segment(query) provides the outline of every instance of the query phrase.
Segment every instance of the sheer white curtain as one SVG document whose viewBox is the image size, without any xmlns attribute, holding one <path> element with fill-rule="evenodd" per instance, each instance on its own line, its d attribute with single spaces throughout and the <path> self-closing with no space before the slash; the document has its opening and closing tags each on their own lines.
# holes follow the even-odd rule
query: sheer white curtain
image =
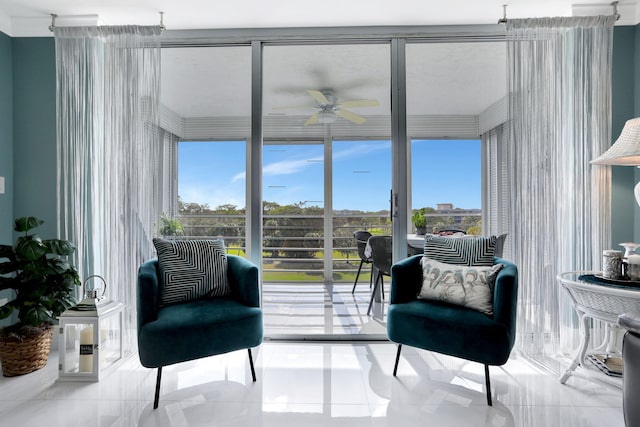
<svg viewBox="0 0 640 427">
<path fill-rule="evenodd" d="M 507 166 L 509 157 L 508 130 L 506 124 L 502 124 L 482 135 L 483 162 L 485 169 L 483 186 L 484 184 L 483 219 L 482 217 L 483 235 L 499 235 L 507 233 L 503 255 L 504 259 L 511 259 L 511 240 L 509 236 L 509 228 L 510 224 L 508 219 L 510 198 Z"/>
<path fill-rule="evenodd" d="M 554 354 L 571 352 L 577 339 L 577 326 L 568 300 L 557 284 L 556 275 L 563 271 L 591 269 L 600 265 L 602 250 L 608 247 L 611 239 L 610 190 L 610 168 L 594 167 L 588 162 L 605 151 L 611 144 L 611 63 L 614 16 L 594 17 L 509 20 L 507 26 L 509 97 L 509 157 L 508 166 L 510 193 L 509 231 L 512 244 L 511 257 L 519 267 L 520 288 L 518 313 L 519 349 L 527 354 Z"/>
<path fill-rule="evenodd" d="M 77 245 L 75 261 L 82 279 L 94 274 L 104 277 L 108 285 L 107 297 L 126 304 L 124 342 L 126 350 L 133 348 L 135 318 L 136 274 L 139 263 L 153 254 L 151 240 L 162 205 L 162 151 L 158 126 L 158 114 L 160 83 L 160 28 L 131 26 L 103 27 L 61 27 L 56 29 L 58 200 L 59 233 Z"/>
</svg>

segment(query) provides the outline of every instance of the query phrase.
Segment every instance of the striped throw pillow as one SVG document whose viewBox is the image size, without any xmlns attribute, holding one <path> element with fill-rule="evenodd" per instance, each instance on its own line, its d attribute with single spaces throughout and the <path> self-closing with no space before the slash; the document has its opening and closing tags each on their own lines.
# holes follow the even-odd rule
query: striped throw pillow
<svg viewBox="0 0 640 427">
<path fill-rule="evenodd" d="M 167 240 L 154 238 L 153 242 L 157 252 L 160 271 L 160 306 L 182 303 L 205 297 L 222 297 L 231 293 L 227 277 L 227 260 L 223 240 Z"/>
<path fill-rule="evenodd" d="M 427 234 L 429 235 L 425 235 L 424 252 L 424 256 L 432 260 L 444 263 L 450 264 L 472 266 L 491 266 L 494 262 L 495 249 L 497 240 L 496 236 L 480 237 L 445 237 Z"/>
</svg>

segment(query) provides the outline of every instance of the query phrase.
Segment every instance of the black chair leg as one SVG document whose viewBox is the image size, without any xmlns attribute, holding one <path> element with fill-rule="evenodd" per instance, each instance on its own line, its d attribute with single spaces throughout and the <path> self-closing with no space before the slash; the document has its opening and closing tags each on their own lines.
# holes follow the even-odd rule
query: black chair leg
<svg viewBox="0 0 640 427">
<path fill-rule="evenodd" d="M 361 260 L 360 263 L 357 273 L 356 278 L 354 282 L 354 285 L 352 291 L 352 295 L 355 291 L 356 287 L 360 273 L 361 273 L 361 269 L 364 262 L 365 261 Z"/>
<path fill-rule="evenodd" d="M 159 400 L 159 396 L 161 381 L 162 371 L 162 367 L 159 367 L 157 373 L 157 378 L 155 391 L 154 404 L 153 409 L 157 409 Z"/>
<path fill-rule="evenodd" d="M 256 382 L 256 376 L 254 366 L 251 349 L 249 347 L 248 352 L 248 353 L 250 364 L 251 373 L 252 373 L 253 382 Z"/>
<path fill-rule="evenodd" d="M 486 364 L 484 365 L 485 375 L 486 390 L 487 396 L 487 402 L 488 406 L 492 406 L 491 388 L 489 372 L 489 366 Z"/>
<path fill-rule="evenodd" d="M 369 315 L 373 304 L 375 295 L 377 291 L 379 279 L 381 278 L 381 274 L 379 272 L 376 278 L 373 290 L 372 290 L 370 302 L 368 308 L 367 315 Z"/>
<path fill-rule="evenodd" d="M 401 352 L 402 346 L 401 344 L 398 344 L 397 354 L 396 356 L 395 363 L 393 371 L 393 376 L 396 376 L 398 366 Z"/>
</svg>

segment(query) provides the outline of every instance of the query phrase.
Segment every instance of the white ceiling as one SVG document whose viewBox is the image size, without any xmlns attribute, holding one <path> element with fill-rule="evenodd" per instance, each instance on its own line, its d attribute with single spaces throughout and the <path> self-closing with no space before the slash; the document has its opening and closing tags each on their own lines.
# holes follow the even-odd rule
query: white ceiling
<svg viewBox="0 0 640 427">
<path fill-rule="evenodd" d="M 388 44 L 351 45 L 269 46 L 264 49 L 264 113 L 271 116 L 289 114 L 312 114 L 314 102 L 305 89 L 332 89 L 339 100 L 374 99 L 380 102 L 380 107 L 354 108 L 350 110 L 362 115 L 390 115 L 390 53 Z M 407 48 L 407 112 L 412 115 L 420 114 L 439 115 L 447 114 L 476 115 L 506 95 L 506 51 L 504 43 L 465 43 L 409 44 Z M 219 48 L 180 48 L 164 49 L 162 55 L 162 102 L 183 117 L 250 116 L 250 47 Z M 290 106 L 309 106 L 309 109 L 277 109 Z"/>
<path fill-rule="evenodd" d="M 496 24 L 503 12 L 502 5 L 507 2 L 507 18 L 607 14 L 613 13 L 610 3 L 599 0 L 582 0 L 578 5 L 569 0 L 325 0 L 318 2 L 293 0 L 0 0 L 0 30 L 12 36 L 49 36 L 50 12 L 59 15 L 57 25 L 84 25 L 88 23 L 110 25 L 134 24 L 153 25 L 159 22 L 159 11 L 164 11 L 164 23 L 167 29 L 311 27 L 488 24 Z M 290 114 L 309 115 L 315 110 L 279 110 L 275 108 L 296 105 L 314 105 L 306 89 L 332 89 L 340 100 L 377 99 L 380 107 L 353 109 L 356 113 L 364 115 L 390 115 L 389 45 L 270 46 L 264 50 L 264 113 L 271 116 Z M 412 114 L 444 114 L 477 115 L 506 94 L 506 56 L 504 43 L 414 44 L 407 47 L 407 113 Z M 248 47 L 220 48 L 176 48 L 163 50 L 162 102 L 183 117 L 250 116 L 250 56 Z M 637 24 L 637 0 L 622 0 L 617 8 L 622 17 L 618 24 Z"/>
<path fill-rule="evenodd" d="M 156 24 L 159 20 L 158 12 L 165 12 L 164 21 L 167 29 L 244 28 L 339 26 L 495 24 L 502 15 L 502 4 L 508 4 L 507 15 L 512 18 L 521 18 L 547 16 L 567 16 L 583 14 L 610 14 L 610 1 L 593 0 L 540 0 L 325 0 L 314 2 L 299 0 L 105 0 L 0 0 L 0 30 L 12 36 L 35 35 L 26 33 L 39 31 L 45 34 L 50 12 L 63 17 L 97 16 L 100 23 L 107 25 L 135 24 L 144 25 Z M 622 16 L 621 23 L 634 24 L 638 22 L 637 7 L 638 0 L 622 0 L 618 6 Z M 26 30 L 30 23 L 40 23 Z"/>
</svg>

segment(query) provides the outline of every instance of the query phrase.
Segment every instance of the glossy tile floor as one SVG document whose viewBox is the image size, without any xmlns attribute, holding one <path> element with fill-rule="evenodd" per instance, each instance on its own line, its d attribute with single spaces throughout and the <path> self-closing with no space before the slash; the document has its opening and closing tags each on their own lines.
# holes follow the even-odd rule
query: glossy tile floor
<svg viewBox="0 0 640 427">
<path fill-rule="evenodd" d="M 358 282 L 358 286 L 352 295 L 353 283 L 324 284 L 320 283 L 264 283 L 263 288 L 263 305 L 265 336 L 272 337 L 324 337 L 360 339 L 379 339 L 386 340 L 386 312 L 388 305 L 388 278 L 385 279 L 385 300 L 373 304 L 370 316 L 366 315 L 372 294 L 366 277 Z"/>
<path fill-rule="evenodd" d="M 24 376 L 11 378 L 0 377 L 0 425 L 5 426 L 274 426 L 391 426 L 395 427 L 416 426 L 533 426 L 624 427 L 620 391 L 582 378 L 572 378 L 562 386 L 555 375 L 540 370 L 515 353 L 504 367 L 491 367 L 494 407 L 487 407 L 483 386 L 483 369 L 481 365 L 404 346 L 397 377 L 392 376 L 396 347 L 390 343 L 295 343 L 267 342 L 253 350 L 258 382 L 251 381 L 246 350 L 171 366 L 164 368 L 160 404 L 156 411 L 152 407 L 156 371 L 141 367 L 136 356 L 129 357 L 120 367 L 98 383 L 57 382 L 57 353 L 52 353 L 46 368 Z"/>
</svg>

